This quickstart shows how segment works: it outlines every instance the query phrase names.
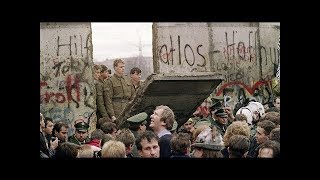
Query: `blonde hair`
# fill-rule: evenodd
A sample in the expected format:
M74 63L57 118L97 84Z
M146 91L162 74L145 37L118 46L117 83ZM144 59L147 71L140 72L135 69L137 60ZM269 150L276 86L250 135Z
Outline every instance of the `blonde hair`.
M250 128L246 122L242 121L235 121L230 125L228 126L225 133L223 138L224 144L225 146L229 146L229 139L234 135L241 135L245 136L249 138L250 136Z
M162 105L156 107L156 110L161 109L163 110L161 116L161 120L163 120L166 124L166 128L167 130L171 130L173 126L174 120L175 122L175 117L174 113L170 107Z
M101 157L104 158L125 158L126 156L126 151L124 143L115 140L111 140L107 142L103 145L101 152Z
M115 59L113 63L113 66L114 68L118 66L119 63L121 63L125 64L123 60L121 59Z
M91 146L92 145L86 144L82 144L84 145L81 145L79 150L78 153L78 158L93 158L94 156L94 152Z

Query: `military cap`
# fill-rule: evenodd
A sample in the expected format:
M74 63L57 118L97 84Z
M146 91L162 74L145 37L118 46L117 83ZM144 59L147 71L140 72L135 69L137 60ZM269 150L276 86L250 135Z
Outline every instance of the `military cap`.
M74 125L76 126L74 126L77 131L83 132L87 132L89 127L89 124L85 122L79 122Z
M224 148L224 144L223 143L221 134L216 132L216 133L213 137L213 132L211 128L206 128L208 129L204 129L197 137L194 144L190 145L193 147L196 147L210 150L219 151L223 149Z
M223 108L219 109L215 112L216 117L217 116L223 118L227 118L228 116L228 115L224 110Z
M127 119L128 122L137 123L141 123L145 124L146 122L146 120L148 116L146 112L142 112L142 113L137 114Z
M214 103L213 103L211 107L210 108L211 111L218 109L219 109L223 108L223 104L219 101Z
M175 131L176 130L178 125L177 121L174 121L172 128L170 131Z
M217 101L224 100L224 96L222 95L216 96L216 95L212 97L211 100L213 101Z

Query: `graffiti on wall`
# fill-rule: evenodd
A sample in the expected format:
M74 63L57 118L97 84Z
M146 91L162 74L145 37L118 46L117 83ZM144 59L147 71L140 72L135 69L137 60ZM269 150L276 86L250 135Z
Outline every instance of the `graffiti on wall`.
M177 47L173 46L173 42L171 34L170 37L170 45L165 44L161 45L159 49L159 53L160 61L168 65L181 65L183 61L187 63L189 67L190 66L197 66L202 67L206 66L207 60L202 52L205 51L202 47L204 45L200 44L193 47L189 44L188 43L184 44L181 44L180 37L181 39L180 35L177 35L177 40L175 44L177 44ZM178 53L178 59L174 59L174 57L173 53Z
M267 66L273 65L276 66L279 62L280 51L275 47L269 47L261 45L258 42L257 31L239 32L235 30L232 31L224 32L224 42L219 42L224 46L213 46L211 50L212 54L221 54L219 59L213 59L213 68L215 72L223 71L227 71L226 80L227 82L232 81L244 79L244 71L242 66L245 66L247 71L254 69L259 68L259 57L261 57L262 65ZM163 43L158 46L157 56L159 57L159 61L162 65L173 66L181 65L185 66L189 66L193 68L192 70L197 70L197 68L202 68L209 64L208 51L203 44L199 43L197 44L193 42L188 43L187 38L181 43L184 37L181 35L168 35L169 43ZM236 36L246 37L246 41L242 40Z
M40 63L41 67L40 74L40 111L47 117L51 117L54 122L59 121L63 121L69 125L68 133L73 133L73 122L78 119L83 119L88 122L95 112L95 97L92 72L91 66L92 62L91 55L92 51L91 32L67 35L54 34L53 39L51 35L49 42L44 39L40 43L47 43L40 51Z
M238 31L233 30L231 34L225 31L225 39L223 43L222 49L214 51L218 53L221 52L223 58L218 60L214 61L214 66L216 71L226 70L224 71L233 70L235 71L240 69L240 64L246 64L250 68L259 68L259 52L261 52L260 56L261 60L263 66L273 65L276 66L279 62L280 53L276 46L270 47L264 46L258 43L257 31L252 31L239 33ZM247 37L246 42L238 37L236 36ZM237 39L238 41L234 40Z
M219 41L218 43L213 45L212 50L214 55L213 60L213 68L215 72L221 72L224 76L224 80L210 96L227 96L231 97L229 104L232 108L241 105L246 102L246 98L253 97L258 101L264 104L272 103L273 99L275 96L275 89L273 79L276 75L280 59L280 51L276 44L261 45L258 39L257 31L243 31L231 30L227 32L223 32L224 37L223 41ZM202 113L207 113L208 109L211 105L211 102L206 99L197 110L196 112L203 111ZM259 76L260 69L262 72L262 76Z

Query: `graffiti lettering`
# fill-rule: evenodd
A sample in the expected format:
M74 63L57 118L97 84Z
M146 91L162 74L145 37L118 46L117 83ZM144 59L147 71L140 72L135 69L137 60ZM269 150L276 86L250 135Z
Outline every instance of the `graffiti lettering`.
M184 43L184 48L182 52L181 49L180 36L178 35L177 39L178 51L178 59L177 63L178 65L182 65L181 55L182 56L184 56L184 59L186 63L190 66L194 66L194 65L196 61L199 61L200 62L196 64L196 66L203 67L207 64L205 56L200 52L200 48L204 45L201 44L197 46L196 47L197 53L195 54L193 49L191 45L186 43L185 45ZM170 50L168 53L168 46L165 44L161 45L159 51L159 59L164 63L170 65L174 65L174 51L176 50L173 46L173 42L171 34L170 37L170 42L171 48L170 46ZM171 63L170 64L169 59L171 59ZM183 52L184 54L180 53Z
M260 46L261 54L262 64L264 61L264 65L268 65L268 61L273 64L278 64L279 62L280 55L280 51L274 47L275 48L268 47L270 48L263 47L265 46Z
M226 43L226 47L223 48L223 50L224 58L228 60L232 60L236 59L236 57L235 55L237 51L237 59L252 62L256 62L255 50L251 45L251 33L253 33L251 30L249 33L249 39L248 46L246 46L244 42L240 41L237 43L237 47L235 47L236 44L234 38L235 40L235 33L237 33L237 31L233 31L232 34L232 42L230 45L228 39L228 34L229 33L225 32ZM254 40L255 42L255 39Z
M188 44L186 44L184 49L185 59L188 64L190 65L188 66L193 66L195 62L195 56L193 51L190 45ZM189 62L187 58L186 48L189 47L191 51L193 56L193 60L191 64Z
M255 83L252 87L248 86L242 82L238 81L235 81L223 84L218 90L216 94L218 96L223 92L223 88L224 89L227 87L235 85L240 85L244 88L252 95L253 95L254 91L255 90L260 86L268 83L272 81L269 80L267 81L259 81Z
M73 73L81 72L81 64L79 60L75 59L72 57L71 57L61 62L56 62L54 66L51 68L55 70L54 76L57 77L61 74L64 76L70 71L75 72Z
M57 38L57 53L56 51L57 56L61 56L62 54L61 55L62 48L67 48L68 55L70 56L74 56L78 55L78 50L80 50L80 54L82 58L83 56L83 48L85 48L87 49L86 53L88 53L84 55L88 55L89 51L88 52L89 47L88 45L90 40L91 34L88 34L86 40L85 45L86 43L85 47L83 47L83 40L82 35L72 35L67 38L69 40L65 41L59 36Z
M47 91L40 95L40 103L49 103L52 99L50 98L54 97L53 102L61 103L65 103L66 99L68 100L68 102L72 101L79 105L78 103L80 100L80 91L79 80L77 77L77 76L72 77L72 75L68 75L66 78L66 83L65 87L66 91L66 96L64 93L58 92L49 92ZM43 81L41 81L40 84L40 90L45 86L47 86L47 83ZM76 98L75 99L72 95L72 90L74 90L76 94ZM60 81L61 82L57 81L58 84L59 82L59 85L64 84L64 82ZM61 87L60 85L59 90Z

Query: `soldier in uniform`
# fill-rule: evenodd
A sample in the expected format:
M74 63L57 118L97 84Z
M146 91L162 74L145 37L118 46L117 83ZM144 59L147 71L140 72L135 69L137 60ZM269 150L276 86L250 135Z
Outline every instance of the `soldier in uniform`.
M96 64L93 66L94 83L96 83L98 81L101 73L101 66Z
M129 130L133 133L135 138L137 138L139 134L141 134L146 131L146 125L147 121L146 120L148 116L147 113L143 112L138 114L137 114L127 119L127 121L129 125ZM135 144L133 147L132 153L133 157L140 157L137 148Z
M127 119L128 125L129 123L129 128L134 135L136 139L138 135L138 134L146 131L146 125L147 121L146 120L148 116L147 113L143 112L138 114L137 114Z
M100 65L101 69L101 73L98 82L96 83L97 101L96 99L97 105L97 119L99 119L103 117L110 118L109 114L107 112L106 104L105 100L105 96L106 94L104 91L106 90L105 85L106 87L106 81L107 81L109 77L109 73L108 68L104 65Z
M211 125L216 127L218 132L223 136L224 136L226 130L228 125L229 125L228 119L228 115L222 107L221 109L219 109L214 113L213 118L215 119L212 119L211 124Z
M135 67L130 70L130 75L132 83L134 87L134 90L137 91L137 89L141 87L142 86L141 77L141 69L137 68L139 67Z
M118 116L119 116L130 100L132 100L135 92L134 88L131 81L128 77L124 75L125 64L123 60L121 59L116 59L113 64L115 71L114 75L107 81L106 86L106 90L104 90L105 95L104 96L107 108L107 111L113 121L115 121Z
M75 133L71 136L69 136L68 141L76 144L81 145L86 143L90 141L88 134L89 124L85 122L81 121L74 125L75 129Z

